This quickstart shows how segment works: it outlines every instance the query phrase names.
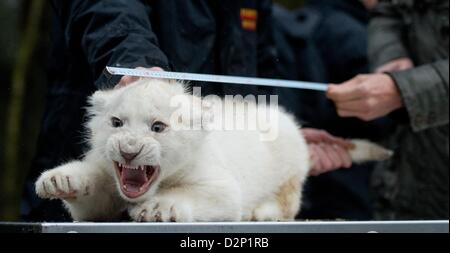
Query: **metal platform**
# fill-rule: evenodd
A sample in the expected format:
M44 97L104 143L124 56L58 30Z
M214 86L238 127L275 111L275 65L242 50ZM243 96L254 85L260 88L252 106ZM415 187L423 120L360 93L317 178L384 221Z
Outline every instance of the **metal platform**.
M7 233L11 232L26 233L203 233L256 233L260 234L269 233L368 233L449 233L449 220L445 221L380 221L358 222L311 222L307 221L303 222L249 223L0 223L0 232Z

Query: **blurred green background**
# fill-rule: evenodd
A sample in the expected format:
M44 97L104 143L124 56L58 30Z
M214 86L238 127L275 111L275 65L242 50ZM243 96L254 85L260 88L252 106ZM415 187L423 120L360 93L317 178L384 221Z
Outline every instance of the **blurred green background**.
M33 157L42 114L45 103L46 83L46 75L45 70L48 48L51 44L49 34L51 23L51 14L50 1L42 0L1 0L0 5L0 110L0 216L0 221L14 221L18 218L20 198L24 179ZM304 1L300 0L277 0L277 2L291 9L300 7Z

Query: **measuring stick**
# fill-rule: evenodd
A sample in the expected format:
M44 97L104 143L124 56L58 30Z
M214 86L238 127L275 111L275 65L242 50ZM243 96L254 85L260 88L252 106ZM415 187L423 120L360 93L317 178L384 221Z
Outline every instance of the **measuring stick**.
M278 87L283 88L288 88L303 89L321 91L327 91L327 85L322 83L307 82L276 79L258 78L231 76L219 75L199 74L176 72L155 71L149 70L124 68L110 67L106 67L108 72L113 75L117 75L141 77L164 79L169 79L191 81L198 81L216 83L222 83L246 85Z

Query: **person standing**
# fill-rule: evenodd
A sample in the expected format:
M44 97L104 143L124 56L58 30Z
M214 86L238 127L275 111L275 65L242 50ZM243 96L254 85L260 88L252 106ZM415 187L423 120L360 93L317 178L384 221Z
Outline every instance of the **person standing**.
M382 1L375 9L369 30L369 57L374 74L362 75L340 85L331 85L328 91L328 97L334 101L339 115L343 117L355 117L365 120L371 120L388 115L397 121L397 129L389 138L390 147L396 152L393 159L380 165L374 174L372 184L376 197L376 219L449 219L449 68L449 0L397 0L395 1Z
M349 79L358 74L368 73L369 69L367 50L367 32L369 20L369 11L375 5L377 1L357 0L340 1L330 0L315 0L309 2L299 10L291 11L276 6L274 12L276 32L276 40L281 63L280 73L287 79L294 79L326 83L339 83ZM340 157L346 157L341 154L333 154L332 149L311 137L307 139L311 147L322 155L318 158L312 173L306 184L302 211L299 216L300 219L324 219L369 220L373 219L373 206L370 191L370 178L374 167L373 163L351 165L351 161L347 160L340 164L343 169L327 173L330 164L339 164ZM356 119L344 119L338 116L334 104L328 99L324 93L311 91L282 90L280 101L296 113L298 117L306 126L325 130L331 134L348 138L370 139L372 141L380 141L392 128L392 120L385 118L367 122ZM306 137L317 135L306 130Z

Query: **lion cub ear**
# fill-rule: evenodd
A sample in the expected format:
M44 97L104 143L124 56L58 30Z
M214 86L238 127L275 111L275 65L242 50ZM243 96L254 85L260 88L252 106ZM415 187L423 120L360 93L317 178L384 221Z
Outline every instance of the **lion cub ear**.
M89 110L91 114L96 115L101 114L106 109L107 105L108 102L111 96L111 91L104 91L98 90L100 91L96 91L93 95L88 98L89 106L90 104Z

